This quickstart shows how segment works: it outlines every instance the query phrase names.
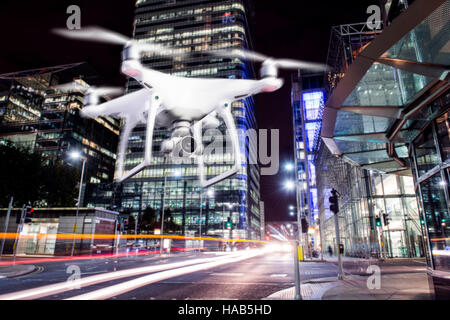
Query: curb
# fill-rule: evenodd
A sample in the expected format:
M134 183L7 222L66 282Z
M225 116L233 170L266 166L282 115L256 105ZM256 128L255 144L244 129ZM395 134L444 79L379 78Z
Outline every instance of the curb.
M0 279L5 278L13 278L23 276L31 273L37 270L38 269L36 266L32 265L25 265L20 266L25 268L21 268L21 270L2 272L0 268Z
M302 300L322 300L323 295L330 289L340 284L340 280L337 280L337 277L332 277L330 278L321 278L309 280L301 283L301 292ZM267 297L261 300L295 300L295 286L274 293Z

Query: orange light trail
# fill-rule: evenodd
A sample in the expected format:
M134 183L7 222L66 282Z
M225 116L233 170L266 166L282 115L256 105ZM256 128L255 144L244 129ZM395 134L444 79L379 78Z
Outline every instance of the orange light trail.
M450 238L435 238L433 239L429 239L432 241L450 241Z
M267 243L266 241L252 240L230 239L215 238L201 237L191 237L171 235L120 235L120 239L166 239L189 240L219 241L227 242L252 243L258 243L263 244ZM20 234L20 239L44 239L50 237L58 239L91 239L111 239L119 238L119 235L105 234L40 234L24 235ZM0 238L12 239L16 239L17 235L16 233L0 233Z
M117 258L131 256L142 256L162 253L160 250L150 251L140 251L140 248L130 248L130 250L126 252L114 253L94 254L70 256L51 256L47 258L42 258L36 259L30 258L26 258L26 260L8 261L0 261L0 266L6 266L16 264L25 264L42 263L68 261L111 258ZM131 239L135 240L140 239L166 239L189 240L220 241L228 242L255 243L265 244L267 242L256 240L246 240L228 239L201 237L190 237L170 235L120 235L120 239ZM53 238L66 240L81 239L107 239L111 240L115 238L118 239L119 235L97 234L96 235L88 234L42 234L26 235L19 234L21 240L26 239L41 239L48 238L49 235ZM183 248L171 247L170 252L181 251L185 252L205 249L203 248ZM0 233L0 239L4 237L6 239L16 239L17 233ZM128 248L122 246L122 250Z

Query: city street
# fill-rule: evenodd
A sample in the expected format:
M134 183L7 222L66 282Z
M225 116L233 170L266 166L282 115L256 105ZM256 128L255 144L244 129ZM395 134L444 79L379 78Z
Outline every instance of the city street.
M87 293L106 288L110 294L109 299L140 299L189 300L254 299L262 299L276 292L294 286L292 254L288 253L268 253L240 261L200 270L169 278L146 285L143 281L136 289L120 294L114 294L110 287L152 274L157 275L165 271L143 273L136 276L129 276L119 279L112 279L90 286L83 286L79 289L65 291L40 297L40 299L64 299L76 297ZM1 300L13 297L9 294L28 289L36 289L48 285L66 282L71 274L66 273L69 266L74 265L79 266L81 273L81 280L91 276L100 275L111 275L116 271L129 271L148 266L157 266L171 270L178 270L169 265L200 259L223 258L236 255L245 256L247 252L225 254L207 253L200 253L180 254L162 258L153 256L132 256L120 258L97 259L68 262L56 262L40 263L34 273L15 278L0 279ZM331 263L301 262L302 281L335 276L337 268Z
M294 317L304 317L305 305L334 300L450 300L450 0L273 1L267 0L212 0L58 1L3 2L0 26L4 48L0 53L0 291L0 300L25 300L42 305L66 300L109 301L114 317L118 317L115 306L133 300L131 311L141 300L148 311L172 312L186 320L212 317L216 319L264 315L277 319L290 303ZM310 308L315 317L327 310L335 315L337 308ZM207 309L209 301L219 308ZM271 304L282 307L270 311Z

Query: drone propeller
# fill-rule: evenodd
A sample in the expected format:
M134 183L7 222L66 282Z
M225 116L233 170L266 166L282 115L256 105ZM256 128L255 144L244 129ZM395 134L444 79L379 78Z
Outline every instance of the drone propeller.
M248 60L258 62L279 68L290 69L307 69L315 71L325 71L330 70L328 66L323 64L289 59L277 59L252 51L247 50L229 49L225 49L209 52L212 54L218 56L234 58L235 57L242 57Z
M66 92L76 91L80 91L86 95L90 94L94 94L98 96L101 96L106 98L111 99L111 97L120 95L124 93L124 89L120 87L99 87L82 85L76 82L71 82L51 87L54 89Z
M221 50L209 51L210 54L223 57L233 58L238 57L242 57L248 60L259 62L263 62L271 58L269 57L259 53L247 50L237 49L223 49Z
M52 29L53 33L70 39L82 40L86 41L106 43L118 45L129 46L136 45L141 51L157 53L161 55L176 56L185 55L181 50L161 45L145 40L145 42L129 38L126 36L100 27L92 26L90 27L85 27L79 30L57 29Z

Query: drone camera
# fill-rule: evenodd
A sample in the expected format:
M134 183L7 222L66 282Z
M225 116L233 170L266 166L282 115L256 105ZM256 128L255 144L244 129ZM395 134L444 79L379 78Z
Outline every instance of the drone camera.
M165 154L170 154L177 159L177 157L188 158L197 155L201 149L200 145L196 142L195 138L189 135L189 136L180 137L176 137L163 141L161 145L160 151Z
M197 148L197 144L194 138L190 136L187 136L183 138L182 139L180 143L181 143L181 148L183 152L189 155L190 155L194 154Z

